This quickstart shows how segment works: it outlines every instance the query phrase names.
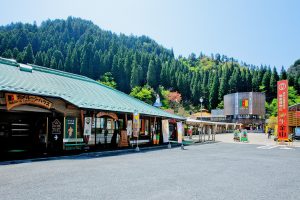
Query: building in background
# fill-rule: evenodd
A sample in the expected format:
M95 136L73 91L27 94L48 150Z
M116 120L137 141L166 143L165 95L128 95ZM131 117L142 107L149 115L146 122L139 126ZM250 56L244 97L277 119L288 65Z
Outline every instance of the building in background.
M208 113L210 112L206 109L200 109L200 112L195 113L191 114L189 118L194 119L206 121L210 121L211 119L211 113Z
M229 94L224 96L224 115L226 116L226 120L236 123L240 123L244 124L245 128L255 130L262 130L265 123L265 100L266 98L264 93L256 92L243 92L239 93L235 93Z
M288 133L294 133L296 139L300 139L300 104L294 104L296 105L289 106L288 117Z
M212 109L211 112L211 121L220 122L226 122L229 120L226 120L226 117L224 113L224 109Z

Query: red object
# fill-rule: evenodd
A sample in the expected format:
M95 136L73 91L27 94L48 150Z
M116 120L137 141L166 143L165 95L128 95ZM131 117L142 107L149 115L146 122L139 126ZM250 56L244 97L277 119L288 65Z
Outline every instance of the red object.
M10 101L14 101L14 95L8 95L8 100Z
M300 118L300 111L296 111L295 113L295 117L298 118Z
M288 138L288 81L286 80L282 80L277 82L277 91L278 109L278 140L287 140Z

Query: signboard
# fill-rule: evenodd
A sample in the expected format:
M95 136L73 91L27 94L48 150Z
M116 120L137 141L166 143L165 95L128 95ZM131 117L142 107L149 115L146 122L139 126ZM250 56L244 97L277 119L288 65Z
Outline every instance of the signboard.
M53 122L52 120L51 127L51 133L56 135L57 134L61 134L62 130L61 122L57 119L56 118Z
M69 142L83 142L84 141L83 138L64 138L63 141L64 143Z
M282 80L277 82L277 91L278 109L278 140L287 140L288 138L288 81L286 80Z
M139 131L139 123L140 121L139 114L138 112L134 112L133 117L133 135L134 137L138 137Z
M183 131L183 127L182 122L177 122L177 126L178 138L178 143L182 143Z
M96 116L99 118L103 116L107 116L114 119L114 120L118 120L118 116L114 113L108 112L99 112L99 114L98 112Z
M295 136L300 136L300 128L295 128Z
M68 139L69 142L72 141L77 138L77 118L71 117L65 117L65 123L64 134L64 138L67 139ZM63 140L65 141L67 140L65 140Z
M239 102L239 107L245 109L247 109L249 104L249 103L248 99L240 99Z
M27 95L19 94L6 93L5 95L7 106L7 110L10 110L15 107L21 105L28 104L35 105L41 107L45 107L43 108L50 109L52 105L52 103L51 102L43 98L36 96Z
M84 125L84 135L87 136L91 136L92 128L92 117L85 117L84 122L85 122Z
M124 129L123 131L122 129L121 134L118 146L121 147L127 147L128 146L127 133Z
M169 142L169 121L167 120L162 120L162 126L163 140L164 143Z

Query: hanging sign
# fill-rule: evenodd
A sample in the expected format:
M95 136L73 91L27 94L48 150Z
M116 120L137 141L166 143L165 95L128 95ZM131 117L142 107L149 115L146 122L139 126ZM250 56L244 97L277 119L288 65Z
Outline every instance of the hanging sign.
M278 140L288 140L288 81L286 80L282 80L277 82L277 91L278 109Z
M183 129L183 127L182 122L177 122L177 127L178 139L178 143L182 143Z
M65 117L65 124L64 128L65 126L64 133L64 142L74 142L78 140L76 140L77 136L77 118L71 117Z
M92 128L92 117L85 117L85 118L84 122L85 120L84 127L84 135L87 136L91 136Z
M169 142L169 121L167 120L162 120L162 126L163 140L164 143Z
M10 110L15 107L20 105L29 104L38 106L43 107L47 109L50 109L52 105L53 104L49 101L43 98L36 96L20 94L5 93L5 97L7 105L7 110Z

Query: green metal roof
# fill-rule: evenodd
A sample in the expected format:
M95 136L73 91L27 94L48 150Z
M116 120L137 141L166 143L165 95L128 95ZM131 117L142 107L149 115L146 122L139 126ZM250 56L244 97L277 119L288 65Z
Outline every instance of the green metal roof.
M80 108L86 109L90 109L128 113L132 113L136 110L141 114L145 115L156 116L185 120L185 118L180 116L169 113L145 103L124 93L99 83L98 82L84 76L69 73L61 71L34 65L25 65L17 63L13 60L11 60L0 58L0 91L12 92L59 98L63 99Z

